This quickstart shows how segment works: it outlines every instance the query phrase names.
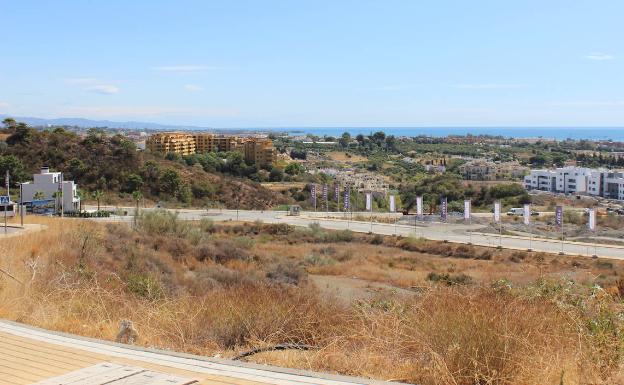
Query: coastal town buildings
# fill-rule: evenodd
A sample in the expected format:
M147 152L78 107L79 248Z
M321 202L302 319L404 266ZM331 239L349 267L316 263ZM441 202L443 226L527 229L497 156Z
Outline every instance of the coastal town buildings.
M190 133L169 132L153 134L146 140L146 148L153 152L167 153L171 152L183 155L189 155L198 153L238 151L244 154L245 160L248 164L268 165L272 164L276 159L276 151L271 140L266 138L250 137L244 137L225 135L218 135L206 133Z

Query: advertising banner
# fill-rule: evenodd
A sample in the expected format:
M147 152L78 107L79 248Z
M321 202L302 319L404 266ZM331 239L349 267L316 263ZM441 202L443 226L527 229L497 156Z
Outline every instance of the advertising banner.
M394 195L390 195L389 200L389 210L390 212L394 212L396 211L395 202L395 197Z
M499 202L495 202L494 205L494 221L497 223L501 221L501 203Z
M596 229L596 209L589 209L588 216L589 214L588 223L588 228L593 231Z
M556 206L555 215L555 222L558 227L562 227L563 225L563 206Z
M523 208L523 218L524 224L528 226L530 223L530 217L531 213L530 204L525 204Z
M316 208L317 198L316 187L317 186L313 184L311 187L310 193L311 195L311 201L314 207Z
M372 209L372 193L368 192L370 193L366 193L366 209L367 211L371 211Z
M344 190L344 197L343 206L345 211L348 211L350 207L350 188L348 185Z
M422 216L423 214L423 197L421 196L417 196L416 198L417 214L418 216Z
M440 216L442 220L446 220L447 219L448 211L448 204L447 199L448 198L444 197L442 199L441 197L440 208Z
M471 201L469 200L465 200L464 203L464 219L466 220L470 220L471 216Z
M322 187L322 194L323 200L327 200L328 198L328 185L326 184L325 183Z

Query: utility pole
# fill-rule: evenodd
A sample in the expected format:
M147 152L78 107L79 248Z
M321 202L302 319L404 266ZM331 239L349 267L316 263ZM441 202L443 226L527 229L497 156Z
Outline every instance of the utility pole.
M24 215L23 196L23 185L24 184L20 183L20 199L19 203L20 211L20 217L21 227L25 226L24 225Z

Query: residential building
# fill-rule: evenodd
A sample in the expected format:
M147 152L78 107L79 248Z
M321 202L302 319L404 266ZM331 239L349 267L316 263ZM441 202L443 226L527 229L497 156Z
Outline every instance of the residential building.
M196 153L196 142L193 135L182 133L177 133L160 133L152 135L146 140L146 148L153 152L169 153L170 152L182 155L188 155Z
M358 173L354 171L351 170L347 171L339 171L335 176L336 182L343 186L352 186L359 192L377 192L385 194L389 188L388 182L380 175L372 172L362 172Z
M506 179L509 178L521 178L527 173L529 169L515 161L511 162L494 162L483 159L475 159L464 164L459 167L459 171L463 178L467 180L489 181Z
M173 152L182 155L188 155L197 153L237 151L243 153L245 157L245 161L250 164L269 165L273 163L276 159L276 151L271 140L266 138L250 137L243 137L205 133L159 133L150 136L146 142L146 148L151 151L164 153Z
M51 172L48 167L43 167L39 174L33 174L33 182L28 182L22 183L22 202L29 203L35 200L54 200L58 211L62 207L65 212L71 212L78 211L80 207L80 199L77 194L77 185L72 181L63 181L61 172ZM62 196L57 196L60 188L62 191ZM42 195L39 197L36 195Z
M616 200L624 200L624 172L604 171L597 171L592 174L588 180L588 194Z
M257 139L249 139L244 142L244 149L245 161L250 164L269 165L273 163L276 159L276 152L271 140L267 139Z
M564 167L551 170L531 170L530 174L525 177L525 188L528 190L536 190L569 194L585 194L620 200L624 200L624 172L615 171L603 169L595 169L576 167Z

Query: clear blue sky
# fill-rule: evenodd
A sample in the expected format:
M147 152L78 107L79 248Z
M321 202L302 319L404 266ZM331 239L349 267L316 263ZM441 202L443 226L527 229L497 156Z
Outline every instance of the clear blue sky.
M43 117L77 117L118 120L135 120L220 127L323 126L624 126L624 0L533 0L513 1L491 0L372 1L274 0L224 1L152 0L60 1L0 0L2 18L0 40L3 53L0 63L0 114Z

